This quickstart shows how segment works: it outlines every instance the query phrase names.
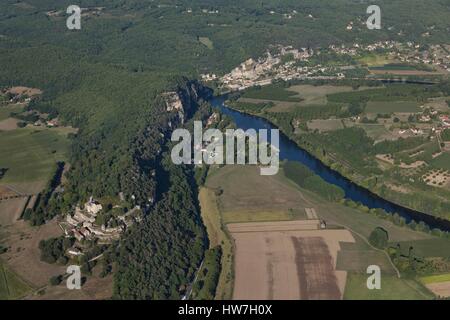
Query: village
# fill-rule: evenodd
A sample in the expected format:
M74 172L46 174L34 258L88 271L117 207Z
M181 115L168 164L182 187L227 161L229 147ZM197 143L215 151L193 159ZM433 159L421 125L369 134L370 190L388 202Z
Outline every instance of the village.
M403 70L403 75L425 74L432 71L446 76L450 70L450 45L434 45L426 47L411 42L401 43L394 41L380 41L366 46L355 42L353 45L331 45L327 48L320 48L316 49L306 48L296 49L291 46L275 45L275 53L267 51L265 55L257 59L250 58L228 73L221 77L213 73L209 73L201 75L202 80L206 82L217 80L222 91L241 91L253 86L262 86L270 84L275 80L281 80L288 81L294 79L340 79L345 78L345 71L358 68L358 61L364 61L364 56L375 54L386 54L386 62L392 61L398 63L419 65L425 70ZM355 59L355 63L350 65L325 65L308 63L311 59L325 53L334 53L342 56L346 55ZM374 74L384 74L387 70L372 70ZM365 62L360 62L361 66Z
M73 214L69 213L66 216L59 224L67 237L73 237L77 240L74 246L66 252L72 256L84 255L82 250L84 241L94 241L100 244L109 244L114 240L118 240L123 232L134 224L140 222L142 218L140 207L136 206L132 209L126 212L119 210L117 214L108 214L101 204L92 197L81 207L76 205ZM116 209L122 208L117 205L112 208L112 212Z

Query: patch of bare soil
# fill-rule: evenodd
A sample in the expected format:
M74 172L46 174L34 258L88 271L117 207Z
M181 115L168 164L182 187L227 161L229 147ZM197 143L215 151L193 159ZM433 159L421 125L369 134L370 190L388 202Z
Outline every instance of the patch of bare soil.
M426 284L426 287L436 295L436 296L441 297L450 297L450 281L445 281L447 282L442 282L436 283Z
M291 237L296 253L296 262L299 281L300 293L301 298L305 300L317 300L321 299L330 300L336 300L340 299L341 295L336 276L334 273L333 261L329 251L328 247L323 238L319 237L312 237L308 238L302 237Z
M21 86L17 86L9 89L8 92L20 95L25 94L29 96L33 96L42 94L42 92L41 90L36 88L32 88Z
M17 124L19 121L19 120L12 118L7 118L7 119L0 121L0 131L9 131L17 129Z

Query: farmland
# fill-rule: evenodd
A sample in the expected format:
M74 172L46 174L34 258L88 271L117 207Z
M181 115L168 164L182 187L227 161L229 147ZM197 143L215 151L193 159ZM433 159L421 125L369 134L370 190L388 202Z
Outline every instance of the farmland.
M27 197L21 197L19 198L9 199L0 201L0 225L3 226L11 225L20 218L27 202Z
M218 199L220 209L222 213L224 223L234 222L261 221L288 220L305 216L303 208L308 205L295 187L285 183L284 177L282 173L272 176L260 176L258 167L254 166L227 166L212 174L208 178L206 186L212 189L219 189L223 191ZM245 188L235 186L246 186Z
M324 85L320 86L306 85L295 85L287 89L298 93L297 97L302 98L301 105L323 105L327 104L328 100L327 99L327 95L335 93L346 92L353 91L352 87L348 86L338 86Z
M256 166L227 166L220 168L213 168L207 177L206 187L201 190L200 197L203 219L207 228L211 246L218 244L233 257L222 262L224 271L219 281L217 298L225 298L232 292L232 298L265 299L305 299L309 298L350 299L380 298L395 299L405 292L404 299L417 299L432 298L431 294L414 280L397 279L397 272L386 252L374 248L368 242L369 234L377 227L381 227L389 233L390 245L395 246L400 241L402 248L414 247L415 253L420 256L426 248L435 248L429 252L436 256L441 256L448 247L448 240L439 238L396 225L389 221L334 202L329 202L317 195L301 188L285 177L282 168L277 176L260 176ZM386 280L384 284L387 289L377 293L367 292L365 271L369 264L379 265ZM318 229L318 220L308 220L305 212L307 208L314 208L318 218L326 221L328 229L322 230ZM325 293L315 286L316 281L325 281L330 290ZM338 244L327 235L334 234L341 240ZM310 263L294 257L306 256ZM319 275L313 272L317 268L324 272ZM234 249L229 240L230 235L234 241ZM346 273L350 282L345 285ZM389 291L398 288L398 294ZM311 248L321 254L314 255ZM310 290L304 288L305 280Z
M421 281L425 284L436 283L441 282L445 282L450 281L450 274L442 274L440 275L435 275L424 277L421 278Z
M233 299L340 299L342 294L346 276L345 272L335 270L335 263L340 241L349 242L355 241L347 230L303 230L311 228L306 220L286 223L279 222L265 223L250 223L230 224L228 227L235 241L236 249L236 258L235 283Z
M387 129L384 125L378 124L358 124L355 126L363 128L366 133L368 137L372 138L374 141L389 140L396 140L397 138L396 136L392 134L392 132Z
M267 99L280 101L295 102L299 102L302 100L296 96L298 92L287 90L283 87L276 85L272 85L270 86L252 88L246 91L243 96L244 98L263 99Z
M413 113L421 111L417 102L411 101L369 101L365 109L366 113L382 114L399 113Z
M407 254L408 251L411 247L414 253L422 257L441 257L450 258L450 250L448 249L450 246L450 239L441 238L430 238L432 239L427 239L411 241L400 241L392 242L393 246L400 244L403 249L403 254Z
M316 119L318 120L314 120L308 121L307 125L309 130L318 130L319 132L323 132L336 130L344 128L342 121L340 119L336 119L322 120Z
M34 130L27 128L0 133L0 153L2 156L0 159L0 167L9 169L0 182L3 184L27 183L41 181L46 182L49 178L54 169L54 166L58 160L65 160L67 156L69 142L64 131L59 131L59 129Z
M391 59L385 55L377 54L366 54L358 59L358 61L362 64L364 64L370 67L381 66L391 62L393 60Z
M22 297L28 293L31 289L29 285L28 285L16 275L0 260L0 300L7 300L18 299Z
M432 299L433 297L430 293L419 284L411 280L404 279L400 279L394 276L382 275L381 280L381 290L368 290L366 284L367 278L367 274L349 273L347 279L347 283L345 289L344 299L357 300L417 300Z
M222 270L220 274L216 290L216 299L222 300L223 299L230 299L232 294L233 286L233 247L229 235L224 230L224 226L221 220L222 218L218 209L216 196L212 190L205 188L201 188L199 195L199 202L200 202L202 218L207 230L210 248L221 246L222 250L221 265Z

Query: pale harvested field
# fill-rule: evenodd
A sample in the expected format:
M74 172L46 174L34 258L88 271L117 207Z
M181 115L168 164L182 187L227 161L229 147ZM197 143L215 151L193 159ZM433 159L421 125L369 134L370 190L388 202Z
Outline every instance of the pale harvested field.
M93 275L88 277L86 281L83 285L80 290L69 290L66 286L66 281L62 281L60 285L56 286L49 286L44 289L45 294L41 295L34 294L27 297L26 299L37 300L101 300L110 299L113 293L113 276L109 275L103 278L99 277L100 267L96 267L93 271Z
M17 192L7 186L3 185L0 185L0 200L6 199L12 197L14 197L19 195L21 194Z
M1 187L5 187L8 188L13 191L17 194L27 195L36 194L40 192L45 188L47 181L43 180L38 180L40 181L26 182L21 182L4 184L0 184Z
M8 91L14 94L27 94L28 96L32 96L41 94L42 92L41 90L36 88L32 88L21 86L17 86L9 89Z
M353 236L346 230L313 230L318 227L314 220L303 221L229 224L228 228L235 242L235 281L233 299L249 299L253 300L268 299L342 299L346 280L346 271L335 271L337 257L340 247L339 242L354 242Z
M426 107L431 107L438 111L445 112L449 111L448 103L445 101L450 100L450 96L445 96L447 97L431 98L430 98L426 104L423 105Z
M299 97L304 100L299 104L304 105L326 105L327 101L326 95L335 93L344 92L349 92L353 91L352 87L348 86L334 86L326 85L322 86L304 85L296 85L289 88L290 91L298 92L298 95L294 97Z
M62 235L62 231L54 219L44 225L37 227L31 227L28 222L21 220L9 226L2 227L2 244L10 248L8 251L2 255L2 260L16 273L23 279L34 287L41 287L48 284L49 278L56 275L65 273L66 267L55 264L48 264L40 260L40 250L38 246L41 240Z
M16 222L20 217L27 203L28 197L20 197L22 198L17 198L5 200L0 201L0 225L5 226L10 225Z
M437 296L440 297L450 297L450 281L446 281L448 282L442 282L426 284L425 286Z
M0 131L9 131L17 129L17 123L19 120L12 118L7 118L7 119L0 121Z
M342 121L339 119L327 119L329 120L315 119L317 120L312 120L307 122L307 125L308 129L313 130L319 130L319 132L324 132L342 129L344 128Z

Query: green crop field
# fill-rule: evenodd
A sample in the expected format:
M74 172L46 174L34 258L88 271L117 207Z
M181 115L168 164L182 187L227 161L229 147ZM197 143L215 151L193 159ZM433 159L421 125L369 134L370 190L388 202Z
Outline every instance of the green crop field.
M442 282L446 282L450 281L450 273L446 273L448 274L443 274L428 276L420 278L421 282L425 284L437 283Z
M336 270L341 270L357 272L366 272L367 266L370 265L376 265L380 266L382 274L396 275L396 272L385 253L379 250L374 249L365 242L362 238L355 234L353 234L356 243L340 243L341 250L338 253L336 265Z
M393 63L389 63L381 66L376 66L369 68L372 70L417 70L417 68L415 66L407 64L399 64Z
M376 141L383 140L390 140L394 139L394 137L392 133L388 130L387 130L385 126L380 124L357 124L357 126L363 128L368 136L374 140Z
M288 220L305 217L304 208L309 206L301 196L297 188L287 180L281 170L277 175L271 176L261 176L257 166L234 166L230 165L222 168L210 175L207 180L206 186L212 189L222 189L222 194L218 197L219 207L222 213L224 223L234 222L257 221L265 221Z
M252 88L247 90L243 95L244 98L264 99L271 100L284 101L295 102L299 102L303 99L296 97L297 92L288 90L278 85L267 85L269 86L258 87Z
M371 101L367 103L366 110L365 108L366 113L373 113L378 114L376 113L385 114L398 112L396 113L412 113L419 112L420 110L418 103L414 101L395 101L391 102L389 101Z
M432 299L433 295L425 288L420 284L413 280L400 279L394 276L385 275L381 274L381 289L377 290L378 289L369 290L366 283L369 275L354 273L349 273L347 277L347 281L344 294L344 299L353 300L417 300Z
M54 169L54 165L57 161L66 159L69 143L66 134L58 128L52 129L37 130L25 128L0 133L0 167L9 169L1 181L3 183L24 183L43 180L47 180Z
M21 297L25 295L31 288L24 282L13 273L0 261L0 300L7 300L16 299Z
M407 255L410 247L414 248L413 249L413 253L421 257L446 257L450 258L450 239L440 238L434 237L429 239L410 241L391 242L390 244L393 246L397 246L397 243L400 243L402 250L403 254Z
M359 62L366 65L370 67L379 66L381 66L390 63L391 61L388 57L384 55L371 54L367 54L358 59Z

